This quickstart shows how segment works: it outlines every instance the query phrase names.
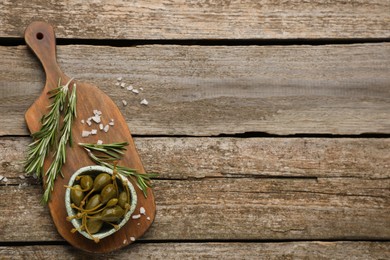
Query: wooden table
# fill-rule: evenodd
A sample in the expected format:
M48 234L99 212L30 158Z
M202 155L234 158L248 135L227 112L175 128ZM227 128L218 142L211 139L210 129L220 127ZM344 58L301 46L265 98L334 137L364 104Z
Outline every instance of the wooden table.
M390 259L390 0L334 1L274 1L268 0L222 1L119 1L48 1L4 0L0 4L0 179L0 258L51 259L75 259L92 256L72 248L58 235L46 207L39 204L42 192L41 184L24 174L23 161L30 138L23 117L26 110L40 93L45 80L40 64L24 44L23 31L32 20L46 20L54 25L58 39L58 62L68 75L97 85L115 101L125 116L147 171L159 173L159 178L153 181L157 207L156 221L142 239L127 247L102 258L121 259L140 259L149 258L172 259L200 258L237 259ZM116 85L118 76L125 83L139 90L139 95ZM145 98L149 105L139 104Z

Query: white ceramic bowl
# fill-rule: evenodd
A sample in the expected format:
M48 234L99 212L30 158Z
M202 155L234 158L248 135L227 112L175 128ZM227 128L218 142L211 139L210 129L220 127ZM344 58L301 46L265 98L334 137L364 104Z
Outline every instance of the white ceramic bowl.
M107 173L111 175L113 174L113 171L109 168L101 166L93 165L95 166L89 166L83 167L77 170L72 176L69 181L68 186L72 187L75 181L76 177L80 175L84 175L90 173ZM125 225L130 218L136 207L137 203L137 195L133 185L128 179L120 174L116 175L127 183L130 191L131 199L130 205L130 209L119 224L119 229ZM67 187L65 195L65 204L68 216L74 216L78 211L72 208L71 205L70 193L71 189ZM111 235L117 231L113 226L112 228L103 230L93 234L94 237L101 239ZM79 230L79 228L81 225L81 219L72 219L71 222L75 228ZM83 231L79 231L83 236L89 239L94 240L87 232Z

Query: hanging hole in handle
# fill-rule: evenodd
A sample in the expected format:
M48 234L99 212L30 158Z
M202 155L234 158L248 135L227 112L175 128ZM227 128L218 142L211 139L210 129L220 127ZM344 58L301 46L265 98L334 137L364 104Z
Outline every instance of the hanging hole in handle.
M36 34L36 38L39 40L42 40L44 37L43 33L39 32Z

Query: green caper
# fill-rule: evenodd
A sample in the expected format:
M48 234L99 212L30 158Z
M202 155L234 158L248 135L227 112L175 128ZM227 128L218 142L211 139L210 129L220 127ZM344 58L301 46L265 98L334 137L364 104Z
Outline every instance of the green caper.
M93 187L94 182L91 176L87 175L83 175L81 178L80 183L81 186L84 191L88 191L92 189Z
M102 213L100 219L104 221L111 222L116 222L120 220L123 216L125 213L125 212L120 206L116 205L115 207L110 208L106 208Z
M112 207L118 204L118 199L117 198L113 198L111 199L107 202L106 207Z
M104 204L111 199L115 197L117 193L116 190L115 186L112 184L107 184L102 190L100 194L101 196L101 203Z
M110 184L112 180L109 174L105 173L100 173L95 179L94 181L93 188L94 191L99 191L103 189L106 185Z
M89 233L94 234L98 232L102 227L103 225L103 221L99 219L87 219L86 224L87 230L88 228Z
M84 197L84 193L81 189L81 186L79 185L74 185L71 190L70 192L70 196L71 200L75 205L79 207L81 202L82 201Z
M124 191L122 191L119 195L118 201L118 205L122 208L125 209L126 204L128 203L127 199L128 197L126 192Z
M101 204L100 202L101 198L100 194L95 194L95 195L91 197L88 201L86 205L86 210L90 210L95 208L100 204Z

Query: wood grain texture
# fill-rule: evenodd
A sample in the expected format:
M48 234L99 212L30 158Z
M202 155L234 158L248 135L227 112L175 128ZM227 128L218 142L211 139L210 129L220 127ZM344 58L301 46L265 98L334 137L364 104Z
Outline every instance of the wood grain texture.
M337 178L386 179L390 178L390 140L386 138L359 139L347 138L328 139L324 138L135 138L135 143L147 172L154 172L159 173L159 178L169 180L213 178L281 178L285 177L308 178ZM26 153L26 148L31 139L26 137L12 138L2 137L0 141L0 175L8 177L10 185L20 185L20 176L23 176L23 166L22 161Z
M218 178L194 180L155 180L154 185L157 213L154 223L141 240L148 240L277 240L390 240L390 228L388 224L390 220L389 180L367 180L340 177L340 178L297 179L272 179L236 178L224 179ZM0 241L6 242L19 241L62 241L50 219L47 209L39 205L41 190L39 185L8 185L0 188L0 196L8 199L0 201ZM138 222L132 219L135 227ZM15 225L19 229L15 233Z
M242 239L265 240L269 239L284 240L309 239L386 240L390 239L390 184L388 163L390 140L384 139L302 139L301 144L307 149L300 149L299 139L264 139L260 138L242 139L218 138L217 142L206 138L138 138L136 142L141 154L148 152L146 168L160 172L160 179L154 181L154 188L158 213L154 224L142 239L147 241L160 240L205 240L222 239L233 240ZM25 145L19 141L27 142L28 138L2 138L1 146L6 155L1 158L2 170L0 174L9 178L7 185L0 186L0 196L9 198L0 202L0 241L57 241L61 240L49 218L47 209L39 205L41 187L31 178L24 179L19 164L12 158L21 158ZM275 164L274 176L253 176L254 161L259 165ZM211 150L205 157L209 156L210 160L199 159L199 165L190 165L205 150ZM234 169L237 174L220 175L219 169L224 167ZM261 158L261 154L254 152L261 148L268 150L269 157ZM286 164L294 154L296 160L290 162L296 166ZM228 161L218 161L224 153ZM13 232L15 222L18 226L18 232ZM273 158L280 158L280 164L274 162ZM253 152L252 160L245 157ZM149 151L151 145L156 147L155 151ZM167 163L162 158L172 157ZM246 154L239 154L248 148ZM154 159L161 154L162 159ZM11 213L15 218L8 218Z
M249 132L265 132L273 134L295 134L299 133L336 134L390 133L390 43L372 44L308 46L205 46L147 45L134 47L80 46L58 46L59 65L71 76L83 81L93 83L110 96L121 109L133 134L150 135L213 135ZM25 47L15 47L0 47L0 54L4 61L0 66L0 135L23 135L27 133L22 115L42 90L44 79L40 67ZM119 76L123 77L123 82L137 89L143 88L139 95L115 85ZM139 103L144 98L149 101L149 106L144 106ZM130 105L122 106L122 100L126 100Z
M129 1L117 0L108 2L72 0L60 3L54 0L37 1L12 0L6 0L0 2L0 37L21 37L23 30L31 21L44 19L55 25L60 38L107 39L295 39L299 38L312 39L324 38L331 39L339 38L344 39L353 38L383 38L390 37L390 32L388 26L390 22L390 2L378 0L332 1L324 2L320 0L312 1L297 0L291 1L256 0L176 1L171 0L155 1Z
M97 256L78 251L68 246L22 246L16 247L0 246L0 255L6 258L51 259L85 259L89 258L98 259L111 259L115 260L128 259L191 259L195 257L202 259L259 259L259 256L264 259L318 259L322 260L329 259L335 260L354 259L368 260L387 259L390 257L389 242L316 242L251 243L163 243L149 243L135 244L114 253Z

